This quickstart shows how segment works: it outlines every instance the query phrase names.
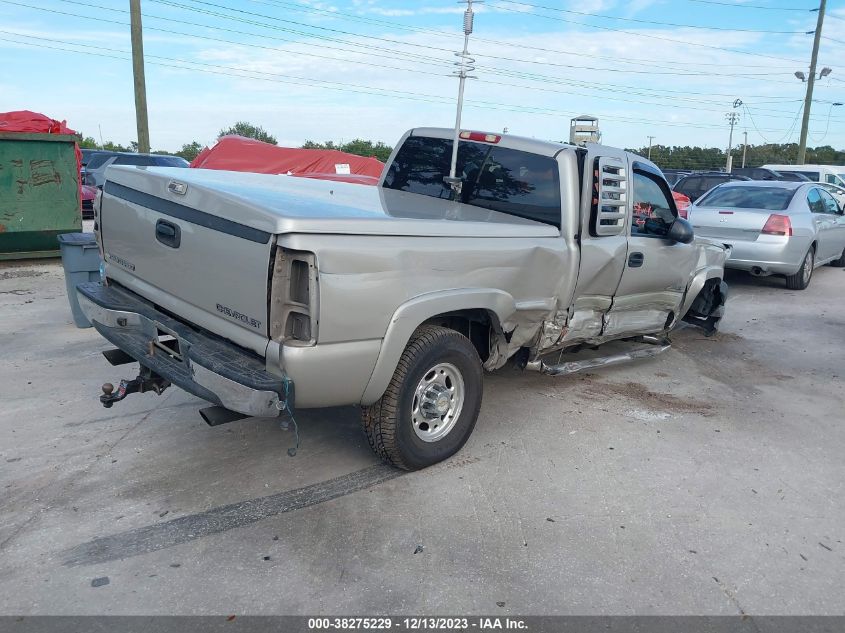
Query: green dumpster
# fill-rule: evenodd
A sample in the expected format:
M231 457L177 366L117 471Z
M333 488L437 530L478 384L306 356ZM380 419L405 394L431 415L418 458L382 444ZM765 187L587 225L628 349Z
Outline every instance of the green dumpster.
M59 255L57 236L62 233L77 232L82 230L81 204L79 189L79 172L75 150L76 136L64 134L0 132L0 260L42 257L55 257Z

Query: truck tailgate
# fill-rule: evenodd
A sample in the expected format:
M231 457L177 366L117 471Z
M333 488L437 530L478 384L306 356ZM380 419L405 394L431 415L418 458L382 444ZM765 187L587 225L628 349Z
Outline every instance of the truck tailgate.
M99 224L105 259L107 276L186 321L203 327L263 355L267 345L268 283L272 234L257 227L262 218L250 217L249 210L238 210L244 217L222 217L204 210L211 193L179 182L177 169L148 169L141 175L138 168L109 169L103 193Z

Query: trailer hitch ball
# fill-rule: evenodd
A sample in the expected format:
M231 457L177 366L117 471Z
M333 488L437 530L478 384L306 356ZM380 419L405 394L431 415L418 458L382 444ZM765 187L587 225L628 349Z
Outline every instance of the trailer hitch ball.
M135 379L129 380L121 380L119 387L116 393L114 385L110 383L106 383L102 385L102 395L98 398L105 408L111 408L115 402L122 400L128 395L134 393L144 393L148 391L152 391L159 395L170 386L170 382L153 372L147 368L142 366L140 373Z

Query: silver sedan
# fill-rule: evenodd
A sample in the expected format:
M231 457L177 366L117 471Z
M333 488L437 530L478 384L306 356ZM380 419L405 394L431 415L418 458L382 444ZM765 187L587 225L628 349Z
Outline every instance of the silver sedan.
M826 264L845 267L845 216L839 203L821 183L806 183L782 181L743 181L725 183L714 188L689 208L689 217L697 235L713 238L731 246L731 253L725 267L745 270L757 275L785 275L787 288L800 290L807 287L816 267Z

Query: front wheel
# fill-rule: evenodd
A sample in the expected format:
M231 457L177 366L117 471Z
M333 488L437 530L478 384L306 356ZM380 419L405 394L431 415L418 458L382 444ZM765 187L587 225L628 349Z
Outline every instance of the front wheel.
M814 265L814 248L810 247L803 261L800 269L795 274L786 276L786 284L787 288L795 290L803 290L807 288L810 282L813 273Z
M481 359L471 342L459 332L438 326L422 326L415 331L404 351L388 387L381 399L362 410L362 424L371 447L382 459L395 466L407 470L421 469L450 457L463 446L474 429L481 405L483 384Z

